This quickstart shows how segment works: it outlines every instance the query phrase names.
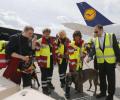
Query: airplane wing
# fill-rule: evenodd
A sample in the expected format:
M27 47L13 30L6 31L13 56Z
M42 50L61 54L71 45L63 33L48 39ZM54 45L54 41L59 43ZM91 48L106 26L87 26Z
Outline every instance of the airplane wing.
M94 28L89 26L81 25L83 24L73 23L62 23L64 26L70 29L75 30L80 30L82 34L90 36L93 36Z

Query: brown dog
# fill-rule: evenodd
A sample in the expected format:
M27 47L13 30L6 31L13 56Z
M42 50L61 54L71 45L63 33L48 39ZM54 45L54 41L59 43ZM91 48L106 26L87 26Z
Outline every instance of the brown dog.
M83 83L87 81L88 79L90 84L89 91L91 89L92 85L92 80L94 83L95 88L94 95L96 95L97 87L98 84L99 86L98 81L98 72L96 70L92 69L86 69L78 72L71 72L67 74L66 75L66 95L65 93L66 98L69 98L70 96L70 87L73 81L74 84L75 82L75 88L78 92L83 93Z

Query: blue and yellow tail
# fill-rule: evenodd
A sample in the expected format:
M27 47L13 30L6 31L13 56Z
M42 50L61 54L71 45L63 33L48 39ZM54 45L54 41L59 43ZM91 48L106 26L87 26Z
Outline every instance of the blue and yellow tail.
M77 3L77 5L83 17L84 18L87 25L90 26L94 27L95 25L100 24L104 26L107 25L113 24L113 22L112 22L104 16L91 6L87 3L85 2L80 2L82 3Z

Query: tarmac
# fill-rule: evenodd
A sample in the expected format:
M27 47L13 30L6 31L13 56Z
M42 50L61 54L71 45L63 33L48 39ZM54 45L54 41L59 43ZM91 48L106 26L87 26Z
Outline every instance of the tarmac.
M76 91L74 89L74 84L72 84L71 89L71 98L68 100L105 100L105 98L100 99L96 99L93 95L94 91L94 85L92 85L91 91L87 91L87 90L89 87L89 82L87 82L89 81L85 82L83 86L84 88L84 94L80 95L82 94L76 93ZM53 91L52 92L50 96L51 97L55 99L56 100L67 100L64 95L65 93L64 89L61 88L60 85L58 70L58 66L56 66L58 65L54 66L54 70L52 80L53 85L55 86L55 90ZM120 67L118 66L117 65L116 72L116 92L114 98L114 100L120 100ZM89 68L93 68L93 63L92 61L88 64L84 63L83 69L84 67L84 69ZM0 77L4 71L4 69L2 70L0 70ZM38 73L39 82L40 81L41 73ZM38 91L42 92L41 86ZM99 90L99 85L98 88L97 93L101 92ZM40 72L39 68L37 68L37 72L38 71Z

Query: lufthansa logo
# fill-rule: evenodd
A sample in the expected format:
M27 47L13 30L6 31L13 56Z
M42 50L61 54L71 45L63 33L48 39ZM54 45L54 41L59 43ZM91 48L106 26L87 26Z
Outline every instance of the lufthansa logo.
M84 15L85 20L90 21L94 20L96 16L96 11L94 9L90 8L91 9L86 9Z

